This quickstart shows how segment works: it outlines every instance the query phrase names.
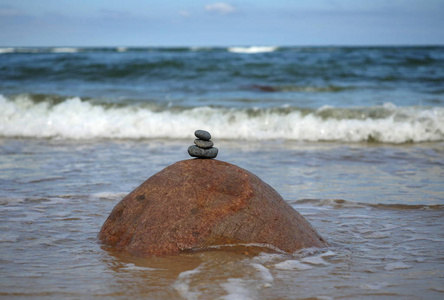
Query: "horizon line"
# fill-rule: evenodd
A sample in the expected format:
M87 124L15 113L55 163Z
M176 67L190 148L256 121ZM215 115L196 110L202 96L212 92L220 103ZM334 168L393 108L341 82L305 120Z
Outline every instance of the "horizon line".
M40 46L34 45L21 46L15 45L0 45L0 48L220 48L243 47L270 47L287 48L310 47L437 47L444 46L444 43L438 43L434 44L430 43L423 43L419 44L314 44L296 45L284 44L280 45L262 44L252 44L244 45L240 44L224 45L38 45Z

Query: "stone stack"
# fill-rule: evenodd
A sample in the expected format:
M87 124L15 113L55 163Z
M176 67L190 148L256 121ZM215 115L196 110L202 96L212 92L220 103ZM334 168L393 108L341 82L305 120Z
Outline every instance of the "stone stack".
M196 130L194 134L198 138L194 140L195 145L193 145L188 148L188 152L190 156L198 158L207 158L211 159L216 157L218 153L218 148L213 147L214 144L211 140L211 134L208 132L204 130Z

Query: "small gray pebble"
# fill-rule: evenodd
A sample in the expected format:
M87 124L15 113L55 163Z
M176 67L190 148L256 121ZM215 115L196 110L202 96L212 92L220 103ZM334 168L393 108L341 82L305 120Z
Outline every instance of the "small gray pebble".
M193 145L188 148L188 152L190 156L200 158L214 158L216 157L218 153L218 149L214 147L207 149L199 148L198 146L194 145Z
M195 134L196 137L200 139L205 141L209 141L211 138L211 134L208 132L204 130L196 130L194 134Z
M212 147L213 147L214 143L210 140L206 141L201 139L196 139L194 140L195 146L196 144L199 148L208 149Z

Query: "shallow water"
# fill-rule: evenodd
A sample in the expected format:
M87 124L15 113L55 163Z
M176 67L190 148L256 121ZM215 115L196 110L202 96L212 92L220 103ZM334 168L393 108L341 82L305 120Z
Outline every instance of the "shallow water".
M236 164L254 173L271 185L317 229L333 245L328 249L308 249L295 254L269 253L252 255L257 249L253 247L233 252L226 249L154 258L137 258L113 252L97 243L97 233L114 206L126 194L150 176L178 160L187 159L186 149L193 140L114 140L80 141L31 139L0 139L0 295L9 298L98 298L243 299L332 299L341 298L442 299L444 295L444 216L443 169L444 159L442 143L396 145L370 144L309 143L282 141L247 142L243 141L213 140L220 151L218 159Z

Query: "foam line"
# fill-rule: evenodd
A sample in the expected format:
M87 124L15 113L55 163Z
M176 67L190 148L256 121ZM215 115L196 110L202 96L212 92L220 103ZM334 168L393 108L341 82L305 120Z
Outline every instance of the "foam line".
M122 139L163 138L192 138L192 132L204 124L206 129L219 139L252 140L272 140L276 139L302 141L331 141L354 142L367 141L389 143L444 141L444 108L438 107L427 108L407 107L397 107L391 104L370 109L377 112L374 117L355 117L356 111L352 109L347 110L330 108L323 108L309 112L296 108L231 109L227 108L202 107L186 108L167 108L161 109L144 106L109 106L96 104L76 98L70 98L55 104L47 102L35 102L23 95L12 100L0 95L0 137L51 138L80 139L95 139L99 138Z

